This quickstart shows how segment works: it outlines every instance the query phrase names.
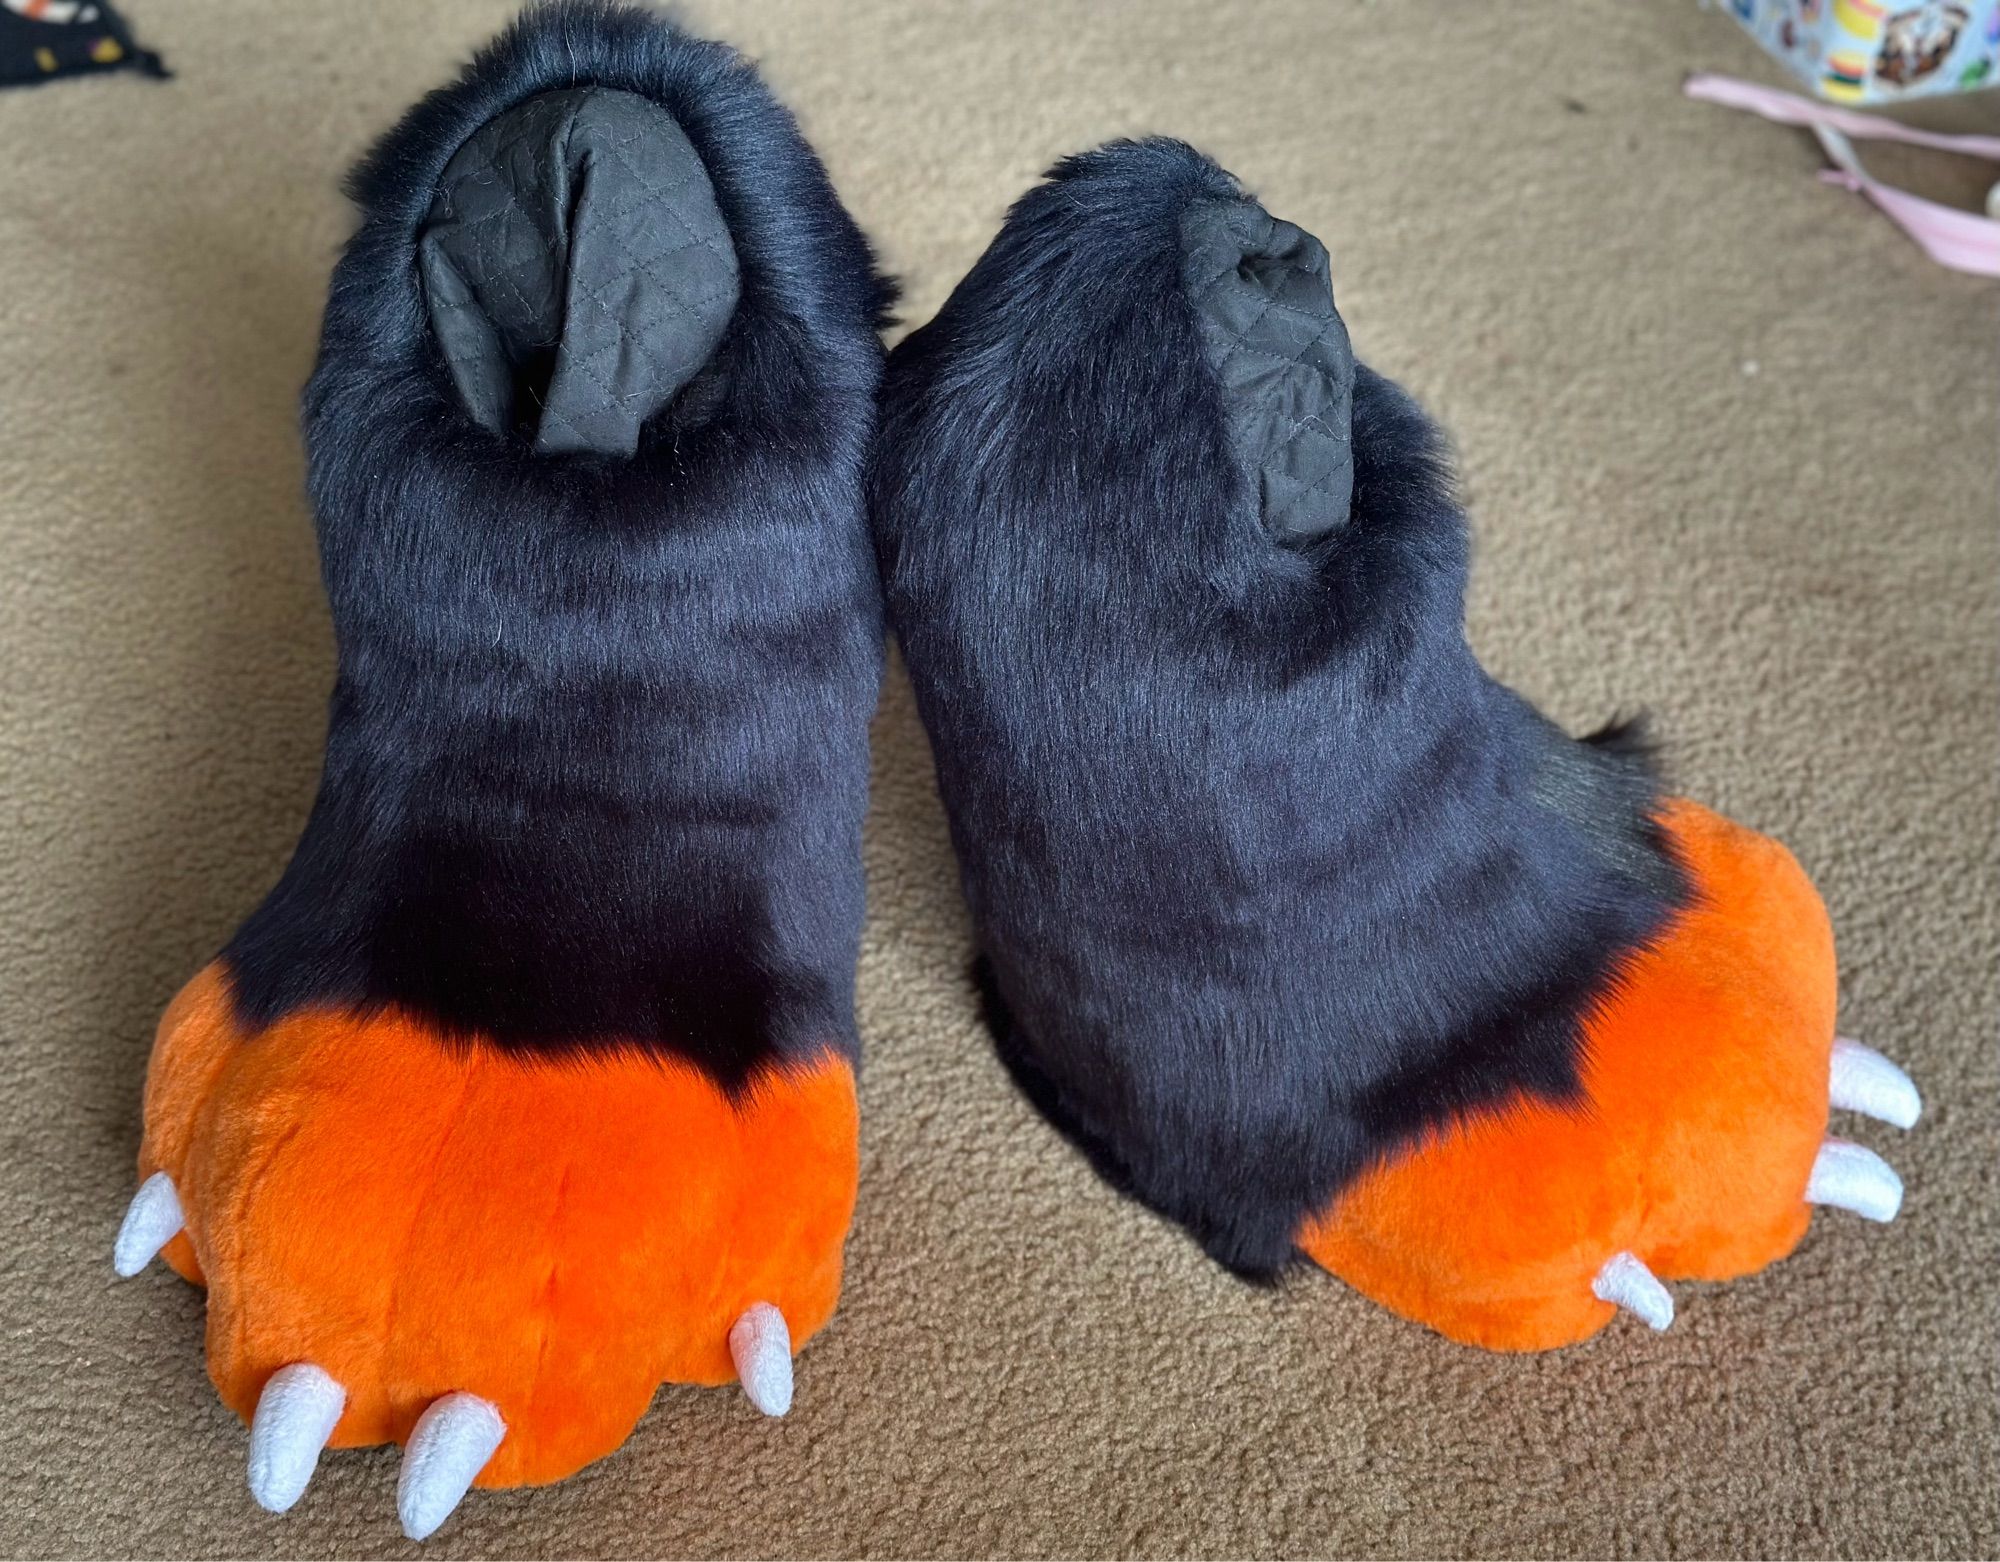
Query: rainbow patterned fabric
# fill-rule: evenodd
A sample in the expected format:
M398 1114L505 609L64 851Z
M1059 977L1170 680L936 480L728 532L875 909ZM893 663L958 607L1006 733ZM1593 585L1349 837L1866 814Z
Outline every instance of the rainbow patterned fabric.
M2000 84L2000 0L1727 0L1730 13L1779 61L1823 98L1838 102L1876 104Z

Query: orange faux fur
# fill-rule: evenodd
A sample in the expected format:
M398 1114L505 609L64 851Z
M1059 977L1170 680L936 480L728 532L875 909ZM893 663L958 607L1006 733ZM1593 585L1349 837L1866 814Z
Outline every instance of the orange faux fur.
M1498 1349L1535 1350L1579 1341L1605 1325L1616 1309L1593 1294L1591 1281L1609 1256L1628 1249L1661 1278L1724 1279L1749 1273L1788 1254L1808 1228L1807 1181L1826 1128L1836 993L1832 932L1818 895L1784 847L1688 802L1673 804L1665 821L1697 888L1697 901L1652 949L1636 959L1587 1031L1586 1106L1574 1110L1527 1102L1465 1123L1361 1179L1301 1234L1300 1245L1320 1264L1383 1304L1456 1340Z
M253 1036L235 1025L224 969L210 965L181 992L162 1019L147 1081L140 1174L170 1173L187 1221L163 1255L185 1277L208 1285L208 1367L224 1401L248 1420L271 1373L303 1360L328 1371L348 1393L334 1447L404 1440L431 1399L461 1389L493 1401L509 1429L480 1486L551 1482L619 1446L662 1381L715 1384L734 1378L726 1333L750 1303L771 1302L785 1314L796 1350L834 1309L857 1176L856 1105L851 1069L831 1052L811 1070L765 1074L735 1103L692 1067L635 1052L535 1062L476 1044L449 1044L407 1016L300 1012Z

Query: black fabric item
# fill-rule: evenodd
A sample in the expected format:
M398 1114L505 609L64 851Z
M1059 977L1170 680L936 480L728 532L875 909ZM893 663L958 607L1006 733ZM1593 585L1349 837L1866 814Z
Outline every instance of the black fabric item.
M702 162L683 132L657 103L629 92L582 87L542 94L496 117L469 138L447 164L419 245L430 326L471 416L494 432L519 430L544 452L586 450L630 456L644 424L701 369L719 342L738 301L739 273L735 252Z
M1186 289L1223 397L1235 451L1258 486L1260 521L1275 540L1301 546L1345 523L1352 491L1351 406L1355 366L1347 332L1333 304L1328 254L1319 240L1246 200L1206 200L1189 203L1180 223Z
M162 80L170 75L158 54L138 46L127 23L106 0L49 0L41 16L33 17L0 7L0 87L30 85L66 76L113 71L133 71Z
M1480 669L1462 632L1468 544L1435 429L1403 392L1364 366L1351 370L1351 420L1339 416L1349 363L1316 244L1272 221L1227 174L1185 144L1149 140L1070 158L1016 204L997 238L933 321L898 344L887 372L869 497L890 613L929 733L980 953L978 977L999 1052L1021 1087L1115 1185L1183 1224L1219 1260L1245 1276L1270 1277L1294 1256L1295 1235L1356 1173L1438 1125L1527 1096L1576 1102L1580 1021L1689 894L1658 821L1655 771L1627 728L1575 743ZM1268 481L1285 422L1311 417L1330 435L1296 493ZM1352 462L1350 503L1337 504L1342 428ZM1238 365L1230 343L1256 343L1260 368ZM1265 337L1260 295L1286 317Z
M767 1067L832 1048L854 1055L853 982L863 910L860 834L882 650L879 596L861 503L888 295L861 237L791 119L741 57L633 8L571 3L534 9L389 133L352 176L362 223L335 270L317 362L303 403L308 475L339 655L320 793L291 864L222 955L244 1023L253 1029L303 1005L410 1011L454 1041L541 1056L636 1048L690 1061L733 1090ZM657 104L693 149L737 260L738 299L718 342L681 390L639 425L630 455L554 451L473 417L432 334L418 252L446 166L472 136L523 105L580 85ZM664 192L693 189L667 137L648 138L644 176ZM568 179L574 166L551 147L535 164ZM578 135L580 114L550 118L550 135Z

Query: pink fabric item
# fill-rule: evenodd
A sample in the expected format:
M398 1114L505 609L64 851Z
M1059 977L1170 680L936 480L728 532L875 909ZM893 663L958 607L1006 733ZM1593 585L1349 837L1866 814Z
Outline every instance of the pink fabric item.
M2000 162L2000 137L1928 132L1737 79L1706 73L1689 76L1683 88L1689 98L1752 112L1775 122L1811 128L1836 167L1822 172L1822 179L1864 195L1940 265L1970 274L2000 278L2000 222L1930 201L1876 181L1866 173L1847 138L1891 140Z

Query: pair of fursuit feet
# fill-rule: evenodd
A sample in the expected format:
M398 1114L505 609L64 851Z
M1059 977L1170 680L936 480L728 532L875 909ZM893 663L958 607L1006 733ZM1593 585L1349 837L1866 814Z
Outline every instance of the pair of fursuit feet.
M250 1489L272 1511L299 1500L324 1446L403 1444L398 1513L410 1537L433 1532L471 1487L553 1482L619 1446L662 1384L737 1383L766 1415L790 1407L794 1354L834 1312L857 1177L855 968L863 911L860 833L885 628L899 638L931 738L979 949L976 976L998 1048L1023 1090L1113 1185L1179 1223L1224 1266L1266 1280L1303 1256L1452 1339L1517 1351L1583 1340L1623 1307L1664 1328L1672 1279L1740 1276L1788 1253L1819 1203L1889 1219L1901 1187L1873 1152L1826 1136L1830 1106L1910 1125L1919 1100L1893 1064L1834 1033L1835 967L1826 912L1783 848L1664 791L1633 730L1572 740L1483 672L1462 633L1468 542L1434 427L1400 389L1354 359L1320 246L1183 143L1123 142L1066 161L1023 199L939 316L883 358L888 287L796 124L742 58L643 12L570 2L532 11L388 134L352 176L361 224L336 269L304 414L309 484L339 647L322 782L295 856L274 890L165 1012L146 1083L139 1189L114 1248L121 1275L159 1258L207 1291L207 1363L221 1397L249 1423Z

